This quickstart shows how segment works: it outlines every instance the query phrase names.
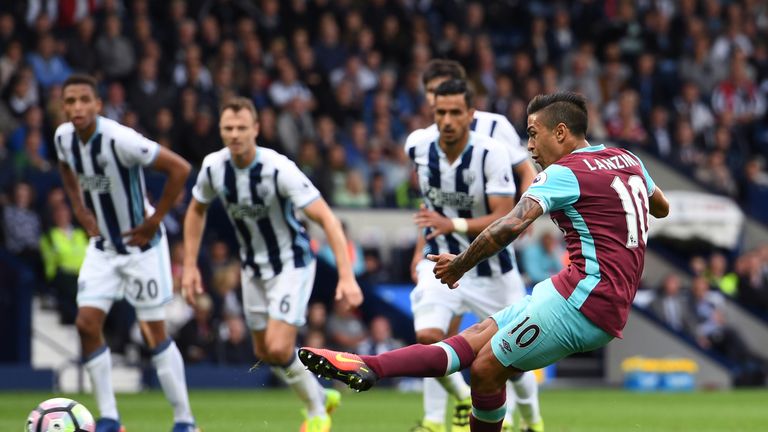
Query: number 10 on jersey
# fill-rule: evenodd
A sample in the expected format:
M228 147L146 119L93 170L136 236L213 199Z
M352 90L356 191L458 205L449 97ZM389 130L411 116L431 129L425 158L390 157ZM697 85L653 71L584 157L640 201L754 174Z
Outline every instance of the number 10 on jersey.
M625 182L618 176L614 177L611 186L617 193L624 209L627 223L627 236L626 247L630 249L638 247L639 241L638 235L642 235L643 243L647 243L648 227L648 213L649 199L645 183L640 176L633 175Z

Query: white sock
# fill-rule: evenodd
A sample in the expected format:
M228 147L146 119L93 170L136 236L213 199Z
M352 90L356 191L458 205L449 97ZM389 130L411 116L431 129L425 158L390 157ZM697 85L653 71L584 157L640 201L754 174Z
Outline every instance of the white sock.
M174 416L174 422L181 423L194 423L188 396L185 373L185 368L181 354L173 340L169 338L155 348L152 358L152 362L156 370L158 378L167 400L172 404Z
M448 393L458 401L462 401L471 397L471 390L469 385L465 381L463 376L459 371L448 376L435 378Z
M111 370L112 366L111 359L111 353L108 347L105 345L89 356L89 358L85 361L84 366L90 377L92 386L99 410L100 417L119 420L119 415L117 409L115 396L111 379Z
M514 414L516 406L516 397L512 381L507 379L506 386L506 397L507 395L506 404L506 412L504 422L505 424L514 425Z
M307 417L326 416L325 405L325 391L312 373L307 370L298 358L295 353L292 360L286 367L274 366L270 369L284 382L291 387L307 407Z
M538 384L536 380L534 372L529 371L524 373L520 379L512 382L521 419L529 425L537 423L541 420L541 416L539 407L538 390Z
M424 420L441 424L445 423L446 407L448 399L448 394L441 383L436 378L424 378L423 385L423 398Z

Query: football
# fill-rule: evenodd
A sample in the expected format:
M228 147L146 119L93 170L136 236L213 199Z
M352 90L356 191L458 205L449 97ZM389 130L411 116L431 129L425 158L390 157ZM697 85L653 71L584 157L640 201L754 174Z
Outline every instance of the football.
M29 414L24 432L95 432L95 422L91 414L86 407L76 401L65 398L52 398L41 403Z

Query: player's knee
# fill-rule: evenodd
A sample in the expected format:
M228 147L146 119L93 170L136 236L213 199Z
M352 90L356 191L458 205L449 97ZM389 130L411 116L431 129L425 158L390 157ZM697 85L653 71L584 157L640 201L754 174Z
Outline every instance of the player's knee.
M91 337L95 337L100 333L101 329L101 322L97 318L90 315L82 313L78 313L75 323L78 333L82 336Z
M265 355L265 360L271 364L276 365L283 365L287 363L292 359L294 352L293 345L282 341L271 341L267 343Z
M446 337L445 333L438 329L425 329L417 332L416 337L418 343L423 344L433 344L442 341Z
M477 356L470 367L470 372L473 391L476 391L482 394L489 394L494 393L505 386L505 379L499 376L497 368L492 364L487 356Z

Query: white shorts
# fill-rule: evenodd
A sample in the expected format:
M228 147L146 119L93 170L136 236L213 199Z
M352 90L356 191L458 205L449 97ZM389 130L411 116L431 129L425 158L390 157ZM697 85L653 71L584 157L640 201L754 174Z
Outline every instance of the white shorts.
M88 306L108 312L114 301L124 298L135 308L137 317L141 321L161 321L165 319L165 304L172 300L173 290L170 259L167 239L164 234L157 245L143 252L123 255L113 251L103 251L96 248L94 237L90 241L83 264L79 273L77 301L79 307Z
M268 320L273 319L279 320L298 327L304 325L307 306L313 287L316 268L316 263L314 260L305 267L285 269L278 275L266 280L256 277L250 267L245 267L241 273L241 282L243 295L244 311L248 327L252 330L259 331L266 329Z
M525 287L518 271L514 269L504 274L490 277L480 277L467 274L459 280L459 287L452 290L435 278L433 271L435 263L423 259L417 266L418 284L410 294L411 306L414 316L414 327L416 331L434 327L447 333L452 318L467 312L472 312L481 320L522 299L525 295Z

